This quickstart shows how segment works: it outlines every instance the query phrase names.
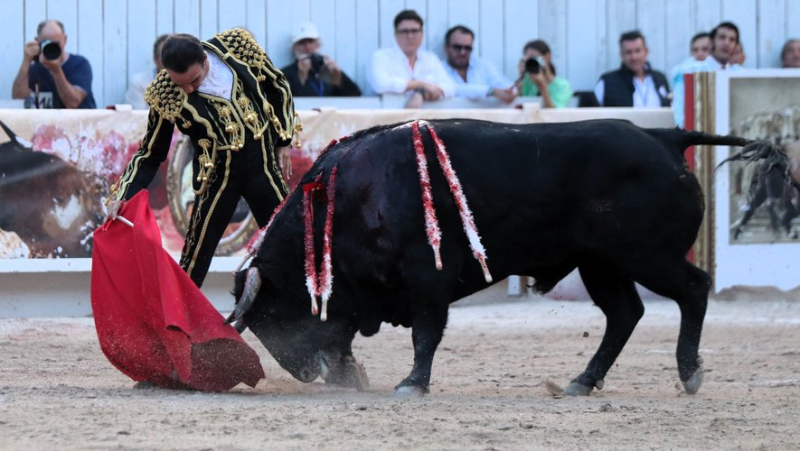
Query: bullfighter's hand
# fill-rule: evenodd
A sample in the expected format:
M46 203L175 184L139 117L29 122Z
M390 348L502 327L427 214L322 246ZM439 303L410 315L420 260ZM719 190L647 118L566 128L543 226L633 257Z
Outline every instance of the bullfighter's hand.
M116 220L123 201L119 200L112 200L108 202L107 209L107 213L105 221L106 222L109 220Z
M280 147L277 149L278 159L284 180L288 183L291 177L292 173L292 165L290 153L290 147Z

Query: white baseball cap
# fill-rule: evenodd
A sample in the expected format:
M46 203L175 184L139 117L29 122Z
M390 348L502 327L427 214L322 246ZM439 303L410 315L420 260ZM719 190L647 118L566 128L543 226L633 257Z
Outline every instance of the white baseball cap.
M301 24L294 30L292 44L294 45L299 41L305 39L319 39L319 34L316 26L311 22L305 22Z

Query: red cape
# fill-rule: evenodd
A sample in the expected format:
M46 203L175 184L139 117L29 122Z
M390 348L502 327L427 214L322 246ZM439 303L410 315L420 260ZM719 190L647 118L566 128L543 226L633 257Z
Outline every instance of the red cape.
M107 222L95 231L92 260L91 301L97 333L102 351L113 365L135 381L148 381L165 388L191 388L204 391L225 391L242 382L252 387L265 376L257 355L231 326L223 324L224 320L178 264L162 247L160 232L148 203L148 192L143 190L122 207L120 215L134 223L132 228L119 220Z

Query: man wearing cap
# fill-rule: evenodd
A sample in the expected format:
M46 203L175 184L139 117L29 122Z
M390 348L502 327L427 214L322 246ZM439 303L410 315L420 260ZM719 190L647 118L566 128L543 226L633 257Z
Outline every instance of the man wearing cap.
M316 26L310 22L304 22L293 32L292 49L295 59L293 63L281 69L289 83L293 96L310 97L333 96L360 96L361 92L359 87L342 71L334 60L327 55L322 55L318 53L321 46L321 40Z

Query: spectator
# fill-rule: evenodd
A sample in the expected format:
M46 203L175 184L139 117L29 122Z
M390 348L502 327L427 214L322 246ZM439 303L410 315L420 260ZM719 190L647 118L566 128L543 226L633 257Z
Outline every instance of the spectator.
M406 107L411 108L421 107L423 101L433 101L453 96L455 92L455 85L448 75L442 63L434 53L420 48L423 38L423 19L413 10L403 10L394 18L394 29L397 46L377 50L373 55L367 74L372 89L379 94L392 93L405 94L407 98Z
M652 70L647 59L649 51L646 45L644 36L638 31L631 31L622 34L619 41L620 51L622 62L620 69L603 74L595 87L595 95L600 106L611 107L657 108L669 106L669 86L666 78L663 73Z
M706 32L701 32L694 35L690 44L690 55L694 60L701 61L705 60L710 55L712 44L710 34Z
M153 62L155 67L148 70L136 73L131 78L125 98L127 103L132 105L133 109L141 110L145 110L149 108L148 104L144 101L144 94L147 87L160 71L164 69L161 59L161 49L164 42L170 35L168 34L163 34L156 39L153 45Z
M541 96L543 107L548 108L563 108L567 107L573 95L572 89L568 80L556 75L556 70L552 62L552 54L549 46L544 40L535 40L527 43L523 50L523 57L519 63L520 77L516 83L521 96Z
M445 68L455 84L455 96L473 99L481 99L492 95L505 103L511 103L516 96L513 82L506 77L492 64L488 61L473 55L474 32L461 24L449 29L445 36L445 52L447 56L447 64Z
M699 32L693 36L690 45L690 56L674 67L670 72L670 78L671 84L674 88L678 83L678 77L684 76L680 72L681 68L704 60L709 56L711 48L711 41L709 33L705 32Z
M712 43L711 53L704 61L686 61L675 68L674 93L672 107L676 123L680 127L684 127L684 75L699 72L711 72L721 70L740 70L741 65L737 64L736 47L740 43L738 27L731 22L722 22L709 33ZM741 60L743 62L743 51Z
M47 20L40 23L37 28L37 36L25 45L22 63L13 84L12 97L16 99L29 99L33 93L31 108L78 108L89 109L97 107L91 90L92 80L92 69L87 59L79 55L66 53L67 37L62 23L56 20Z
M800 68L800 39L789 39L784 45L781 52L781 60L783 68Z
M293 33L292 49L295 59L293 63L281 69L289 83L294 97L345 96L361 96L361 90L339 67L335 61L327 55L320 55L318 52L321 46L321 40L316 26L310 22L304 22Z

